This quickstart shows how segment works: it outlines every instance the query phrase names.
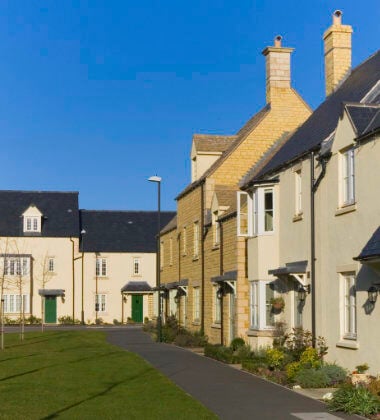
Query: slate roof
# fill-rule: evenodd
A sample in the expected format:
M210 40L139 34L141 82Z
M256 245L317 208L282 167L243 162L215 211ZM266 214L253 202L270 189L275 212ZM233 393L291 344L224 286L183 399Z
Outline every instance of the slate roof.
M85 252L156 252L157 220L157 212L149 211L114 211L80 210L81 224L81 229L85 229L86 233L83 237L82 245ZM161 213L161 223L164 227L175 215L175 212L165 211Z
M231 145L232 141L236 139L236 136L213 135L209 134L193 134L193 140L195 147L198 152L223 152Z
M79 237L79 230L78 192L62 192L40 191L0 191L0 236L11 237L31 236L31 234L23 234L23 219L22 214L32 205L36 206L43 216L41 227L41 233L33 233L33 236L56 237Z
M174 230L177 226L177 214L175 214L175 215L167 224L161 231L162 235L164 233L170 232L168 231Z
M254 115L240 130L237 134L236 139L232 142L230 146L211 166L200 178L189 185L181 192L180 192L176 198L176 201L203 183L207 177L213 173L226 159L244 140L253 129L256 128L269 112L271 108L269 103Z
M313 150L318 150L322 141L328 137L336 128L341 112L343 102L360 102L369 91L380 79L380 50L354 69L343 83L331 94L326 99L298 129L290 136L289 140L285 143L268 163L255 175L255 179L263 177L278 170L283 166L297 159Z
M380 123L380 105L371 105L359 103L355 103L353 104L346 104L345 108L354 127L358 136L365 134L377 128ZM377 127L375 126L377 121Z
M380 227L378 227L359 255L353 259L355 260L363 261L368 260L380 257Z
M150 285L145 281L129 281L128 283L121 288L121 292L148 292L152 291L152 289Z

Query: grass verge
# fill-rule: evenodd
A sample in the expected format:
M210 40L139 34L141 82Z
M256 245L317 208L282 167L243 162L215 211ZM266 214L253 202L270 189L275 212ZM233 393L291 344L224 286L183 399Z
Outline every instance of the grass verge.
M213 419L217 417L188 395L137 355L123 350L106 342L104 333L91 331L53 331L42 333L27 333L25 341L20 343L17 334L6 334L6 349L0 353L0 392L1 398L0 419L51 419L55 418L70 419Z

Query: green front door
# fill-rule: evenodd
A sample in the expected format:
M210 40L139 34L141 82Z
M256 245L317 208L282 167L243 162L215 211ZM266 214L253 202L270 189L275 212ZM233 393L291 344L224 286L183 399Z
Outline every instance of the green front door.
M56 323L57 321L57 313L56 300L56 296L45 296L45 323Z
M141 295L132 295L132 318L134 322L138 322L139 323L143 322L143 296Z

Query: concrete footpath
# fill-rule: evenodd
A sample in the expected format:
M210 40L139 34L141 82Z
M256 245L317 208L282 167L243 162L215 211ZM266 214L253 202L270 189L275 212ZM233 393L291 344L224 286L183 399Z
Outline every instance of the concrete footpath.
M202 403L222 419L254 419L263 420L267 419L276 420L299 419L309 420L358 419L361 417L334 413L328 413L324 404L320 402L298 394L285 388L266 381L248 373L234 369L224 364L171 345L153 342L148 334L137 328L107 330L107 337L109 342L141 356L169 378L186 392Z

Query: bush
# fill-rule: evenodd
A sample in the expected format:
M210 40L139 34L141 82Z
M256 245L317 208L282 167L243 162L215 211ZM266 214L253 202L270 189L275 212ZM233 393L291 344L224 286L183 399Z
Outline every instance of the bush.
M100 317L98 318L96 318L95 323L97 325L103 325L104 323L103 319Z
M317 369L321 367L321 361L320 361L318 352L315 348L311 347L307 347L302 353L300 356L300 363L302 367L309 368L313 368Z
M116 325L121 325L121 322L119 320L115 319L113 319L113 324Z
M285 372L283 371L276 370L274 371L270 371L270 369L267 373L267 374L264 375L267 379L282 385L286 385L287 383L287 377Z
M374 395L380 397L380 379L372 379L367 386L368 390Z
M265 361L264 360L256 359L252 359L250 360L243 360L242 363L242 368L250 372L257 373L259 373L265 370L269 370L267 365Z
M174 345L175 344L182 347L204 347L207 343L207 337L202 334L198 332L193 333L189 331L185 330L183 330L175 337L174 341Z
M306 368L301 368L297 373L294 378L296 383L300 385L303 388L323 388L329 386L329 378L327 374L322 369Z
M338 365L334 364L329 364L327 363L322 366L321 370L324 371L327 375L329 379L329 386L334 386L334 385L343 383L347 378L348 373L345 369Z
M300 363L301 362L291 362L293 363L289 363L286 367L286 373L287 377L290 382L294 382L296 376L301 369L302 367Z
M76 319L72 320L74 319L69 315L65 315L67 316L62 316L58 318L58 322L62 325L69 325L76 324L80 324L80 321Z
M286 337L284 345L289 352L291 352L295 360L299 360L302 354L307 348L312 347L313 341L313 337L310 331L299 328L293 328L292 332ZM326 340L322 337L318 337L315 341L319 359L322 359L327 352Z
M204 349L204 352L205 356L221 361L227 363L233 363L236 361L235 360L232 349L230 347L226 347L221 345L217 345L207 344Z
M234 353L234 355L237 361L241 362L252 359L253 352L252 351L250 346L248 345L244 345L239 347L238 348Z
M240 337L237 337L233 339L230 344L231 349L234 351L238 350L239 347L245 346L246 343L245 343L244 339Z
M42 320L41 318L38 318L32 315L30 316L29 317L25 319L25 323L32 325L41 324Z
M359 414L367 417L376 414L380 411L380 399L374 395L366 388L362 386L355 387L351 384L345 384L335 392L332 399L328 402L329 408L333 411L343 411L350 414Z
M267 363L270 369L274 370L278 370L281 368L284 358L284 352L277 348L269 348L266 353L266 355Z

